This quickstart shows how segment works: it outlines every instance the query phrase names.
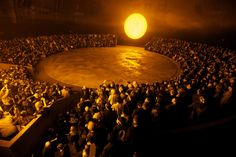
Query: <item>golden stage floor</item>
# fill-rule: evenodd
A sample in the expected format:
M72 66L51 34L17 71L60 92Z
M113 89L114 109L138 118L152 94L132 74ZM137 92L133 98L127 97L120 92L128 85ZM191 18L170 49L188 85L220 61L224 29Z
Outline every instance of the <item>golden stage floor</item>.
M128 81L136 81L139 83L153 82L165 80L176 77L179 73L180 69L177 63L165 56L152 52L147 51L140 47L122 46L116 46L118 47L104 48L84 48L73 50L66 52L50 56L42 61L39 65L39 72L38 79L49 79L53 80L58 81L63 84L80 87L85 86L91 88L95 88L99 86L104 80L113 81L116 83L125 83Z

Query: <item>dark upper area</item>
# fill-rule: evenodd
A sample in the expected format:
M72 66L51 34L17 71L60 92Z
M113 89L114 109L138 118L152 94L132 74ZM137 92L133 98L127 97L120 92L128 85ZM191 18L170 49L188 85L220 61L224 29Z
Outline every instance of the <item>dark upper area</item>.
M235 10L236 2L233 0L226 0L222 1L218 0L191 0L193 1L181 0L119 0L119 2L115 0L31 0L0 0L0 38L13 38L19 36L31 36L48 34L83 33L116 33L118 36L118 44L139 45L143 46L154 34L159 36L204 42L208 42L215 45L219 45L235 49L235 41L234 37L236 33ZM147 18L148 24L148 31L144 37L137 41L132 41L125 36L123 29L123 24L126 17L133 12L137 12L141 13Z

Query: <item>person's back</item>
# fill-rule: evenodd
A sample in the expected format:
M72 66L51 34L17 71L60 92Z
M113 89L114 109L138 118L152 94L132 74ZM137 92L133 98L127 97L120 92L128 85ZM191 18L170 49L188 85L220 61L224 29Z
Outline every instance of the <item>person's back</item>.
M44 146L42 153L42 157L54 157L55 156L54 153L53 148L52 150L51 142L47 141Z

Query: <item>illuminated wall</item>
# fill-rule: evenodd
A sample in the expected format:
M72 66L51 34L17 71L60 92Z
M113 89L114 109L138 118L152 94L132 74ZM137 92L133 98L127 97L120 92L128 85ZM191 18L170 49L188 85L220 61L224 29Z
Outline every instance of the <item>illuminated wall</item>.
M143 14L148 21L149 28L148 30L150 34L154 32L161 33L184 32L209 33L216 33L234 30L236 33L236 23L235 19L236 11L236 0L156 0L79 0L0 0L0 34L5 31L2 29L10 29L5 26L6 23L20 24L22 23L26 24L31 23L44 23L49 24L58 23L76 27L80 27L82 31L84 26L91 31L97 31L97 29L115 32L121 32L123 27L122 26L124 21L129 14L135 12L139 12Z

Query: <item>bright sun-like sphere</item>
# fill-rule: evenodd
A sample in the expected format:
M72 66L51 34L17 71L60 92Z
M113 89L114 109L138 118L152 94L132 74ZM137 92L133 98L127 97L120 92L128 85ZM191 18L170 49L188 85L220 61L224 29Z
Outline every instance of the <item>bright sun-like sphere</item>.
M132 39L138 39L142 37L146 32L147 28L147 22L144 16L138 13L134 13L134 14L129 15L125 21L124 25L124 29L127 36Z

